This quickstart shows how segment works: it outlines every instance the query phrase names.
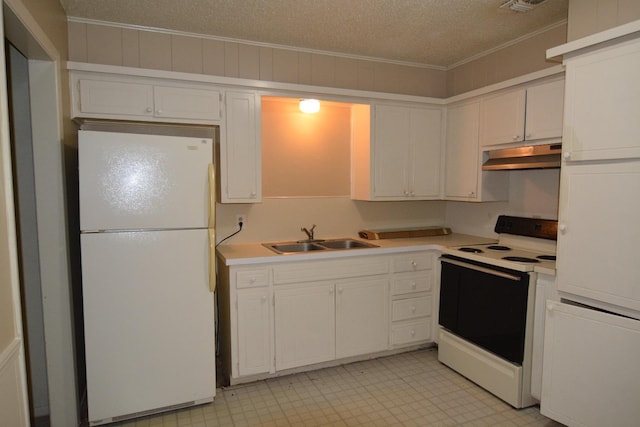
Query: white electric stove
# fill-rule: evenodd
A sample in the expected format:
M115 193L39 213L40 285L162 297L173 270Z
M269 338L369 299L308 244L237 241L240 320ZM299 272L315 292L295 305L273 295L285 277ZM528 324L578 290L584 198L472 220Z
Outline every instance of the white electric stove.
M439 316L439 360L486 389L516 408L526 407L538 403L531 392L533 345L533 330L537 266L555 270L555 258L557 221L507 216L499 216L494 230L499 234L498 243L446 248L441 257L441 274Z

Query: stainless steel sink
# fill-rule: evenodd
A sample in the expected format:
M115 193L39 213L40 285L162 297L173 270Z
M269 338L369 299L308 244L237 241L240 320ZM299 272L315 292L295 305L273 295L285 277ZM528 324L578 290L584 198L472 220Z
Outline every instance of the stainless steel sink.
M321 250L327 249L314 243L306 242L286 242L284 243L280 243L262 244L266 247L280 254L285 254L305 252Z
M324 247L331 249L347 249L370 248L374 248L379 246L368 243L352 239L337 239L333 240L329 240L322 242L317 243Z
M318 251L347 250L352 249L375 248L379 246L372 244L352 239L342 239L320 240L312 242L289 242L267 243L263 243L263 246L279 254L289 254L302 253L314 251Z

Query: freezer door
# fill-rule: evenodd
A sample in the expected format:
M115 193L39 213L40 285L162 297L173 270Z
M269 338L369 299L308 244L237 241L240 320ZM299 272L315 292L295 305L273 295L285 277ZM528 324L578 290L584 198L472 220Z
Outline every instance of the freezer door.
M545 325L541 413L564 424L572 426L638 426L640 415L639 397L640 393L640 320L623 317L600 311L553 301L547 301Z
M211 401L215 393L215 357L214 296L209 290L207 257L208 231L204 229L143 232L95 233L81 235L88 406L89 418L92 422L180 405Z
M79 131L79 170L80 226L82 231L184 228L207 228L210 192L209 187L208 167L213 161L213 143L212 139L93 131ZM211 198L215 192L211 188Z

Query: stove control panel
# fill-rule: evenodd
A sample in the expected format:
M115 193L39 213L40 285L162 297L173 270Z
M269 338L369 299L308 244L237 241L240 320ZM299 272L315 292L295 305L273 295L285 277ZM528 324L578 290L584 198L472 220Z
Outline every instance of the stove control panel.
M557 240L557 235L558 221L554 220L534 218L518 217L504 215L500 215L495 226L494 231L499 234L505 233L515 235L532 237L553 240Z

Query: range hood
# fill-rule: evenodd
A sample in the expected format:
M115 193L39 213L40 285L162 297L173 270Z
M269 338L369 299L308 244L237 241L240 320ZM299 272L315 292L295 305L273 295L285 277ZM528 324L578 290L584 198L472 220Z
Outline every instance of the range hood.
M488 151L489 157L487 161L483 164L482 169L490 171L499 170L543 169L544 168L559 168L561 164L561 151L562 147L561 143L548 144L499 149Z

